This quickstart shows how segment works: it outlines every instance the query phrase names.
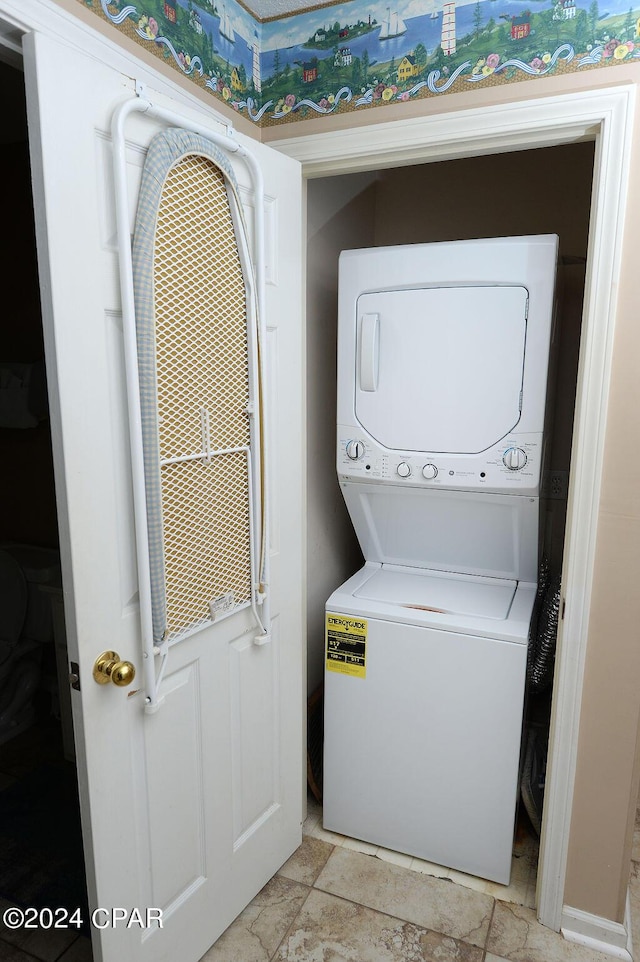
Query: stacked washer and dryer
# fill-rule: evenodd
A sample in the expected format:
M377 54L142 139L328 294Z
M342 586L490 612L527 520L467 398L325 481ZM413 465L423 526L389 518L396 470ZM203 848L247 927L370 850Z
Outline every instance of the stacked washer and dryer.
M323 826L331 830L504 884L509 882L517 797L528 639L537 586L540 492L558 238L547 235L346 251L340 256L339 287L337 466L339 481L366 565L332 594L327 603Z

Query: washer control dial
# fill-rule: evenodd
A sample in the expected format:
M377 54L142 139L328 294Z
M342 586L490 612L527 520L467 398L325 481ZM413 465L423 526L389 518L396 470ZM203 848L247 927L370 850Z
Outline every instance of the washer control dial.
M438 470L436 466L432 463L428 463L423 466L422 471L422 476L427 480L432 480L436 478L438 474Z
M408 478L411 474L411 467L407 462L403 461L398 464L396 471L398 475L402 478Z
M365 453L365 447L363 442L358 440L350 440L346 446L346 454L351 460L356 461L362 458Z
M516 447L511 447L506 450L503 455L503 463L510 471L517 471L523 469L527 462L527 455L523 448Z

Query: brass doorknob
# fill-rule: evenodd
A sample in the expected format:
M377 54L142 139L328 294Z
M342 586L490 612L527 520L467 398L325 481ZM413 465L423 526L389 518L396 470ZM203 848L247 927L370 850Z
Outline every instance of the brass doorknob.
M113 650L108 650L99 655L94 664L93 673L94 680L99 684L108 684L109 680L119 687L125 687L132 683L135 677L135 666L130 662L121 660L119 654Z

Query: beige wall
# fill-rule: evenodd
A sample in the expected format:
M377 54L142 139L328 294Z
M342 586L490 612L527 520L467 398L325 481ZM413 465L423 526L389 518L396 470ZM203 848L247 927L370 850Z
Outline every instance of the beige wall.
M622 919L627 886L631 840L638 788L636 759L640 697L640 457L637 446L640 399L640 327L638 323L638 254L640 247L640 125L637 118L633 152L617 316L597 542L597 556L592 599L575 794L570 839L570 854L566 890L568 903L608 918Z
M307 291L307 405L308 431L307 454L308 475L307 502L307 645L308 689L310 693L322 682L324 666L324 617L325 603L330 593L362 565L362 557L337 482L335 468L337 291L338 287L338 257L340 250L371 245L374 232L375 180L369 173L309 182L307 215L308 233Z
M640 455L636 441L640 384L638 373L639 339L636 302L637 251L640 246L640 230L632 215L640 209L640 145L637 129L631 164L631 181L614 345L613 377L607 426L607 439L597 538L597 561L589 623L589 637L578 750L576 789L573 807L565 902L573 907L613 920L622 921L628 877L632 820L638 785L636 750L640 710L640 645L637 640L640 609ZM610 67L452 94L402 105L350 113L262 130L262 140L276 143L279 139L380 122L468 109L480 110L491 104L515 102L622 83L640 84L640 64L622 64ZM56 0L77 15L89 17L75 0ZM568 191L572 190L571 172L562 172ZM130 55L141 56L139 48Z

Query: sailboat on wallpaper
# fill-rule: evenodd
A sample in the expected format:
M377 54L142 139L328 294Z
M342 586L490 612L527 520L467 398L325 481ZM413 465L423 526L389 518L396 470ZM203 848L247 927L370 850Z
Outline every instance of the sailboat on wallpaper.
M222 13L220 18L219 31L220 35L224 37L231 42L235 42L234 30L225 4L222 9Z
M403 35L407 30L405 23L395 10L392 14L389 6L387 9L387 19L383 21L379 35L380 40L389 39Z
M78 0L118 27L133 28L138 43L151 44L179 71L204 84L211 93L258 124L305 119L466 90L487 83L493 85L548 75L640 60L640 0L606 0L607 13L596 14L597 0L539 0L528 10L521 10L530 0L508 0L505 10L485 22L492 0L402 0L381 0L380 7L372 9L371 0L352 0L348 21L341 5L335 9L337 18L328 18L323 6L314 6L282 21L275 18L257 27L242 0L138 0L123 7L124 0ZM213 38L220 41L220 50L213 48ZM310 47L318 57L309 57Z

